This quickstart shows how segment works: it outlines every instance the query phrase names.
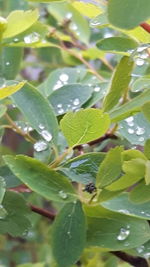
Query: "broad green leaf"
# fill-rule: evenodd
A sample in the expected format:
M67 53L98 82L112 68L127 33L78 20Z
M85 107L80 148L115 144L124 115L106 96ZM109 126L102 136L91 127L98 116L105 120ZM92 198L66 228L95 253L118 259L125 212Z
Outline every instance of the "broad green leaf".
M128 0L124 1L118 0L109 0L108 7L108 18L111 24L112 24L117 27L125 29L131 29L137 26L142 22L143 22L149 18L150 16L150 1L148 0Z
M149 139L145 142L144 147L144 153L146 157L150 160L150 139Z
M125 161L123 164L122 168L125 173L131 176L136 176L138 178L143 178L145 173L146 168L145 167L146 161L142 159L136 158L137 159L133 159L129 161Z
M99 83L91 85L91 87L93 90L92 96L91 97L83 106L84 108L88 108L93 106L101 100L106 94L107 89L108 85L108 83L106 82L102 82L104 83Z
M147 121L142 113L140 113L134 116L131 116L124 120L119 123L119 133L125 138L132 144L137 145L144 145L145 141L150 137L149 133L150 129L150 123Z
M87 110L82 110L75 112L70 112L65 115L61 121L60 124L61 129L67 140L70 147L76 146L77 145L86 143L98 138L104 134L107 130L110 124L110 122L109 115L104 113L100 110L96 109L85 109Z
M48 99L50 103L53 107L55 111L56 115L67 113L65 112L75 110L81 107L91 96L92 92L92 88L88 86L79 84L70 84L62 87L61 90L57 90L52 93L48 98Z
M150 251L150 241L147 242L138 247L134 249L134 253L137 253L134 255L145 258L147 261L149 258L150 253L149 255Z
M75 0L72 4L74 8L76 8L82 15L87 16L90 18L92 18L100 14L101 12L102 14L102 9L98 6L92 3L87 3L76 1Z
M150 183L150 162L148 159L145 163L145 179L146 185L149 185Z
M48 102L31 84L27 83L20 91L15 94L14 94L12 98L14 102L25 116L27 120L34 129L47 141L51 141L51 138L55 143L57 139L58 129L57 121L55 116L53 110Z
M5 194L6 183L5 182L4 178L0 176L0 205L2 201Z
M125 150L122 152L123 160L123 161L127 161L138 158L145 160L146 160L146 156L141 151L134 149L135 150L131 149L127 149L129 150Z
M103 189L100 193L97 200L98 203L106 201L115 197L123 191L121 190L117 190L119 191L115 190L116 191L110 191L106 189Z
M80 40L86 43L88 43L89 42L90 32L87 20L80 14L80 12L70 4L66 2L54 2L49 4L48 11L61 23L63 23L65 19L71 20L71 22L69 25L69 29L74 32L74 33L79 39Z
M97 152L93 152L91 153L87 153L83 155L76 157L68 161L62 166L60 170L66 175L73 181L79 182L83 184L87 184L91 182L94 182L95 184L96 175L98 171L99 166L103 160L105 156L105 153L100 153L102 152L96 153Z
M72 186L69 182L66 177L63 176L55 171L51 169L41 162L36 159L25 156L19 155L15 157L11 156L5 156L4 158L6 163L14 174L25 184L32 190L39 194L40 195L50 200L66 202L72 201L76 196L75 197L75 192Z
M15 79L15 78L19 71L20 67L21 61L23 58L23 52L22 48L8 47L4 47L3 50L2 55L2 59L0 63L0 70L4 79L10 80Z
M132 51L138 47L138 43L132 39L124 37L112 37L103 39L102 40L97 42L97 44L96 44L99 49L107 52L118 53L120 52L125 53L129 53L130 55L131 51Z
M150 102L145 103L142 107L142 111L147 120L150 122Z
M140 180L141 180L141 176L136 176L135 174L133 175L129 173L125 173L127 174L122 175L119 179L108 186L105 188L111 191L123 190L124 189L128 188L133 185Z
M146 90L138 96L134 98L127 103L121 106L116 108L115 110L110 113L110 115L112 122L116 122L120 120L122 120L140 111L141 107L147 102L150 101L150 89Z
M150 79L147 77L144 77L136 79L134 83L132 84L131 88L132 92L141 92L145 89L149 88L150 86Z
M25 81L21 82L17 83L19 84L7 86L5 87L4 85L1 89L0 87L0 99L3 99L15 93L21 89L25 84Z
M105 158L101 164L99 168L97 176L96 181L97 186L101 188L105 187L110 184L114 181L118 179L119 179L120 175L121 175L122 163L122 158L121 153L123 150L123 148L121 147L117 147L112 149L107 153L107 154Z
M6 30L7 26L7 20L4 18L0 16L0 37L2 33Z
M19 236L26 233L29 229L31 226L30 222L27 217L28 216L30 212L23 197L19 194L14 192L8 191L5 195L2 204L3 206L7 212L7 214L4 219L0 220L0 232L1 234L6 233L8 233L13 236Z
M99 218L89 217L88 220L87 243L88 246L97 246L111 250L115 251L116 250L120 250L133 248L138 246L149 240L150 236L150 232L148 223L144 220L132 218L124 215L119 216L118 218L115 213L111 218Z
M6 187L9 188L15 187L21 184L21 182L11 171L6 165L2 166L0 168L0 176L1 176L5 179Z
M108 27L109 25L108 19L106 13L103 13L99 15L92 19L91 18L90 25L90 26L95 28L96 27L97 28Z
M142 182L140 183L131 191L129 196L131 201L132 201L138 204L139 203L144 203L150 201L150 185L145 185L145 182L144 181L140 181Z
M52 241L53 253L56 260L59 266L64 267L68 267L70 266L78 260L84 248L85 244L86 232L86 228L85 219L81 204L78 200L77 202L73 203L69 203L64 206L56 218L56 219L53 226L53 236Z
M142 218L147 220L150 219L149 204L150 204L149 202L142 204L140 204L134 203L129 200L128 193L124 193L108 201L101 203L102 206L107 209L118 213L125 214L128 216L130 216L137 217L142 219Z
M3 116L6 112L7 111L7 107L5 105L1 104L0 105L0 118L3 117Z
M79 83L81 79L85 76L86 72L86 69L80 68L79 67L75 68L69 68L65 67L67 68L59 68L51 72L47 78L38 88L42 93L44 95L47 97L51 94L53 93L53 91L57 90L63 87L64 85L69 84Z
M7 26L7 27L3 35L3 38L9 38L15 36L20 33L26 30L34 24L37 20L39 16L38 10L30 10L26 11L18 10L14 10L16 11L11 12L7 18L8 23Z
M118 102L121 97L123 93L125 93L128 88L131 78L131 73L133 69L133 61L130 57L124 56L119 63L113 75L112 79L108 93L105 98L104 101L103 105L104 111L110 111L114 106L118 104Z

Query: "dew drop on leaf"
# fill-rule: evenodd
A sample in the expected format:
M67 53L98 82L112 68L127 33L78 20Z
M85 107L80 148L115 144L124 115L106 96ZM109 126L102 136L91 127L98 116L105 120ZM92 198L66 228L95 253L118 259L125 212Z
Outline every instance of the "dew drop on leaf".
M51 133L46 130L42 130L41 132L41 136L48 142L50 142L52 138L52 137Z
M95 87L94 90L95 92L99 92L100 91L100 87Z
M130 134L134 134L134 130L130 128L128 130L129 135Z
M74 105L76 106L80 104L80 102L78 98L76 98L73 102Z
M24 37L24 41L27 45L28 44L34 43L39 41L40 37L40 35L38 33L34 32Z
M121 228L118 236L117 235L117 240L122 241L126 239L129 235L130 234L130 230L129 229Z
M59 196L63 199L67 199L68 196L67 195L62 189L60 192L59 190Z
M145 133L145 129L140 127L137 127L136 134L139 135L143 135Z
M47 148L48 147L46 142L41 140L37 142L34 144L34 150L38 152L40 152L46 150Z
M69 78L70 77L66 74L64 73L60 75L59 79L63 82L67 82Z
M137 58L135 61L136 65L139 66L143 66L145 62L144 59L141 58Z

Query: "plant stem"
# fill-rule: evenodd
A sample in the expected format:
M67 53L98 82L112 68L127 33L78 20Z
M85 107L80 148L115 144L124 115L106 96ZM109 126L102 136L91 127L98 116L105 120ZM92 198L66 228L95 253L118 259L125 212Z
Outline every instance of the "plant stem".
M150 24L149 24L145 22L143 23L140 24L140 25L143 29L149 33L150 33Z
M29 133L26 133L19 128L16 124L11 118L8 114L9 113L5 113L5 115L4 115L6 119L12 127L13 130L14 128L15 132L16 132L22 136L28 141L34 144L36 141Z
M72 147L69 148L62 154L55 159L55 161L50 164L49 167L53 169L57 167L65 158L72 150Z
M34 212L48 218L53 221L55 219L56 215L55 213L49 211L42 208L38 207L34 205L30 205L30 209Z

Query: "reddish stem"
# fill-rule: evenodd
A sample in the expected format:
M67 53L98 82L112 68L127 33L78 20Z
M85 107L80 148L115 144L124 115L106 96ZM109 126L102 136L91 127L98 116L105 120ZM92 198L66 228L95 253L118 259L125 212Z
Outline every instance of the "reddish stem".
M150 24L149 24L145 22L143 23L140 24L140 25L143 29L149 33L150 33Z
M30 209L34 212L48 218L53 221L55 219L56 213L52 212L36 206L32 205L30 205Z

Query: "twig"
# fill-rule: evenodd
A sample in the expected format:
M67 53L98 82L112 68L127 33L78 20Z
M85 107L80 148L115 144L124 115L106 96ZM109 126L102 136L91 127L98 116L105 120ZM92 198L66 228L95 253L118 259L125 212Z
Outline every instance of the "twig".
M8 114L9 113L5 113L5 115L4 115L6 119L12 127L12 129L13 129L19 134L25 138L25 139L34 144L36 141L29 133L26 133L19 128L16 124L11 118Z
M10 188L9 191L13 191L22 193L26 192L24 193L29 193L33 191L29 189L26 185L23 184L15 187Z
M110 252L122 260L129 263L133 266L138 267L148 267L148 263L147 262L144 258L140 257L135 257L125 253L121 251L117 251L113 252Z
M48 218L53 221L55 219L56 215L56 213L51 212L42 208L32 205L29 205L31 210L36 213L41 215L47 218Z
M143 29L149 33L150 33L150 24L149 24L145 22L143 23L140 24L140 25Z

